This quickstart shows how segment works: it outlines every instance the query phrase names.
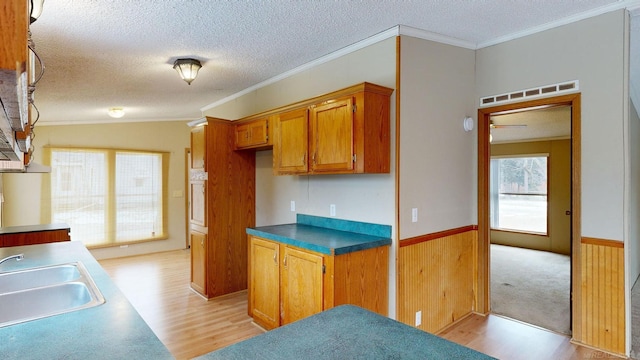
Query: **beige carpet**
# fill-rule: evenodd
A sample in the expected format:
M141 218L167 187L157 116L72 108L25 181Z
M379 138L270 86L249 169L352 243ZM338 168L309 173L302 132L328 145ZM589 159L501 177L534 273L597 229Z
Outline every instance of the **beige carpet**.
M569 256L547 252L497 245L491 245L491 312L557 332L570 335L570 260Z

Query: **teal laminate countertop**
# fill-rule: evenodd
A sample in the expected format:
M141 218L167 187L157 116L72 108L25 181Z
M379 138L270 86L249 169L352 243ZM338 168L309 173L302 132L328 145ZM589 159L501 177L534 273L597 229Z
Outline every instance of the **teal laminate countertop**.
M10 260L0 265L1 272L80 261L88 271L106 300L104 304L95 307L4 327L0 327L0 353L3 359L173 359L173 357L133 307L82 243L75 241L48 244L0 248L0 258L21 253L25 254L23 261Z
M339 255L391 244L391 226L381 225L330 218L327 218L298 214L296 223L249 228L245 231L249 234L328 255Z
M351 305L342 305L267 332L257 336L196 358L200 360L241 360L250 359L273 360L291 360L306 359L341 360L345 359L354 360L389 359L420 360L430 359L439 360L496 360L491 357L471 349L364 309Z

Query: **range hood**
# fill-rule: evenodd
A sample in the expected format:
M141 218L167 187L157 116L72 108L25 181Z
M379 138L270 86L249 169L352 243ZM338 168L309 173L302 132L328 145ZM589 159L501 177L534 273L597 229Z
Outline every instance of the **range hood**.
M14 161L4 160L0 162L0 173L51 173L51 168L52 167L33 162L27 166L23 166L22 161Z

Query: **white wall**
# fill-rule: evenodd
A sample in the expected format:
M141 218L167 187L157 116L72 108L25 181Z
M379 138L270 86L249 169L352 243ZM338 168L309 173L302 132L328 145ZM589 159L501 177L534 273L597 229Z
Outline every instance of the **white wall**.
M256 224L260 226L295 222L295 213L329 217L329 204L336 204L336 218L389 225L394 227L392 233L395 241L395 189L394 170L395 144L395 92L391 97L391 174L288 176L273 176L272 171L272 151L258 152L256 158ZM203 111L205 115L229 119L237 119L343 88L366 81L395 89L396 59L395 38L390 38L289 77L228 102ZM395 318L395 245L392 244L390 258L390 288L389 315ZM290 212L290 201L296 202L296 212Z
M624 101L627 91L624 87L624 10L619 10L486 48L477 51L476 74L477 98L571 80L579 80L582 97L581 128L581 143L582 149L581 166L582 236L622 241L624 237L624 168L623 127L626 111Z
M474 99L475 63L475 51L411 37L403 36L401 40L400 161L400 239L476 224L476 197L477 177L475 173L477 158L476 153L477 131L465 132L462 127L465 116L478 117ZM418 208L418 223L411 222L411 208Z
M41 126L36 128L35 149L35 162L42 162L42 147L46 145L88 147L120 148L124 149L165 151L170 153L168 196L168 225L169 239L130 245L126 248L119 247L95 249L90 252L98 259L165 251L185 248L186 229L185 197L185 149L190 147L189 129L185 122L168 122L121 123L111 124L52 126ZM13 174L5 173L3 177L5 197L4 210L4 226L32 225L50 222L41 220L41 209L50 206L41 195L41 181L49 181L49 174ZM174 191L183 191L183 196L173 197ZM72 240L81 240L73 238L73 228L71 228Z

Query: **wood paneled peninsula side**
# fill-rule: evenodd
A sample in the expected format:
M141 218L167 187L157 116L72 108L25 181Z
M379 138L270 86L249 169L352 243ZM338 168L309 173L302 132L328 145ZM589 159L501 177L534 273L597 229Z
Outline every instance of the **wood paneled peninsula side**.
M54 224L31 225L23 226L0 227L0 247L8 247L26 245L42 244L55 242L70 241L70 226L65 223L58 223Z
M255 322L267 329L275 328L343 304L356 305L386 316L388 309L389 248L391 243L391 226L298 214L296 223L288 224L247 228L249 247L248 312Z

